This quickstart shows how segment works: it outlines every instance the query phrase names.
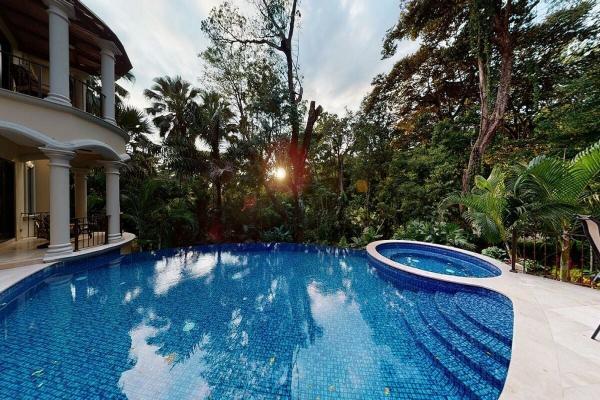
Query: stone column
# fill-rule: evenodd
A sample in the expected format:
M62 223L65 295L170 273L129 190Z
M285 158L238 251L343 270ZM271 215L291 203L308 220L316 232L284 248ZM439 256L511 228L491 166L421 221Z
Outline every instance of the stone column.
M89 170L85 168L73 168L74 176L74 191L75 218L87 218L87 177Z
M23 234L27 232L27 227L24 225L29 223L29 219L24 219L23 214L25 211L25 180L26 166L24 161L17 161L15 164L15 206L16 227L15 236L16 240L20 240L23 238Z
M69 178L70 160L75 156L74 152L65 150L46 148L40 148L49 159L50 177L49 181L50 185L50 243L45 258L52 258L70 254L73 250L70 240L70 224Z
M46 99L60 104L71 105L69 94L69 23L69 18L74 17L74 10L73 5L65 0L43 0L48 7L47 11L49 16L49 58L50 92Z
M115 117L115 54L111 49L104 47L101 51L101 69L102 95L103 93L102 106L103 117L108 123L116 124Z
M108 242L113 243L121 240L120 223L120 189L119 184L120 174L119 169L122 164L119 162L103 162L103 164L106 176L106 213L109 218L108 233Z

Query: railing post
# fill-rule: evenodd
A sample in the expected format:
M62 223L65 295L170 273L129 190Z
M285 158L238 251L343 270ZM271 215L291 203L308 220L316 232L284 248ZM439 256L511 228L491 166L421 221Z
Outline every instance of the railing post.
M104 233L104 243L105 245L109 243L109 225L110 215L107 215L103 218L105 219L104 228L105 228Z
M517 233L516 229L512 229L511 240L511 272L517 272L516 267L517 247L516 249L517 243Z
M80 229L79 220L80 219L76 218L74 220L74 238L75 236L74 243L74 250L75 252L79 250L79 243Z

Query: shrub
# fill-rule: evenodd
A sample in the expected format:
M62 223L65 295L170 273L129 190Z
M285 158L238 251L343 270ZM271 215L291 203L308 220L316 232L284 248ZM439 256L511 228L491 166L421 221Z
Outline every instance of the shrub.
M363 231L361 235L357 237L352 237L351 247L360 248L364 247L371 242L381 239L382 235L379 234L379 230L371 227L366 227Z
M481 251L481 255L482 254L489 257L503 261L507 260L508 258L507 252L503 249L496 246L492 246L486 248Z
M541 265L537 262L534 260L526 259L521 262L521 263L524 268L525 272L532 273L534 273L539 272L544 270L543 266Z
M348 241L345 236L342 236L338 243L338 247L340 247L344 248L349 247L349 245Z
M571 282L575 283L580 281L583 275L583 273L581 269L571 269L569 272L569 277Z
M283 226L279 226L272 229L264 233L262 239L266 242L292 242L292 237L291 233L288 229Z
M446 245L468 249L473 249L476 247L471 243L469 234L457 224L440 221L429 222L425 221L414 220L396 228L393 235L393 239L402 240L411 240L429 242L439 244Z

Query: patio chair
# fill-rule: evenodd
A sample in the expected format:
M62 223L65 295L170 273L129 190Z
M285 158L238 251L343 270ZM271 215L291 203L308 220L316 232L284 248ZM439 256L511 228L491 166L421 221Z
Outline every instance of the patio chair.
M36 236L36 238L50 240L50 216L46 214L38 214L34 217L34 221Z
M584 232L589 242L593 252L594 256L598 259L600 259L600 221L592 217L588 216L577 216L582 222ZM600 278L600 271L591 277L591 286ZM599 325L592 336L592 339L595 339L600 333L600 325Z

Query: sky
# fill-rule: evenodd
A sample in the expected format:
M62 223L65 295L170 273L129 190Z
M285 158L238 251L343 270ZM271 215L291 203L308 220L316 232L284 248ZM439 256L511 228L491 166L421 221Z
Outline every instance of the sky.
M304 81L304 100L315 100L330 112L343 113L345 108L356 110L369 90L371 81L378 73L390 71L395 59L381 60L382 41L386 31L394 25L399 15L399 0L302 0L300 4L301 18L299 34L299 62ZM223 0L123 0L119 2L112 0L84 0L83 2L115 32L123 44L131 60L136 81L133 85L125 85L130 91L129 103L141 107L148 105L143 96L143 89L151 87L153 78L165 75L180 75L201 89L202 63L197 55L207 47L208 41L200 28L200 22L207 17L210 10ZM397 57L416 50L415 43L405 42L400 44ZM249 8L247 0L231 0L244 10Z

